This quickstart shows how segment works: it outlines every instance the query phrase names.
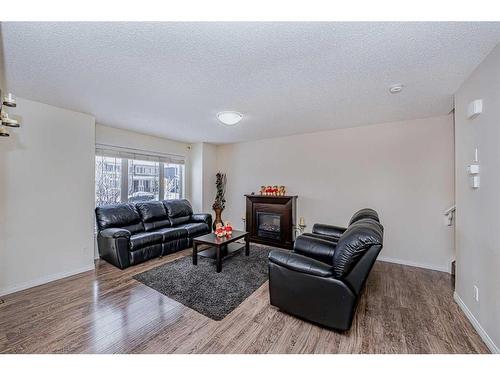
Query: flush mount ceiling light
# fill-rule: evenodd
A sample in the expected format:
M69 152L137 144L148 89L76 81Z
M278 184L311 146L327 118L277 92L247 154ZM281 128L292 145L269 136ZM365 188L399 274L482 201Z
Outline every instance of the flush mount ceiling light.
M396 94L401 92L403 89L404 85L402 84L394 84L389 88L389 92L392 94Z
M218 120L224 124L227 125L231 126L235 125L240 122L242 118L242 114L238 112L234 111L222 111L224 112L219 112L217 115Z

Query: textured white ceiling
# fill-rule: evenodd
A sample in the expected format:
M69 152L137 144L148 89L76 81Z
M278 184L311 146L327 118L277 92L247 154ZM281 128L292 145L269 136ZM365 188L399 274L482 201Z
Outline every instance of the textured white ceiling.
M454 93L463 81L500 40L500 23L1 23L6 75L10 89L19 96L95 115L98 123L183 141L224 143L447 114L452 109ZM244 114L242 122L234 128L225 127L216 121L216 112L233 109ZM406 87L400 95L390 95L387 88L394 83L403 83Z

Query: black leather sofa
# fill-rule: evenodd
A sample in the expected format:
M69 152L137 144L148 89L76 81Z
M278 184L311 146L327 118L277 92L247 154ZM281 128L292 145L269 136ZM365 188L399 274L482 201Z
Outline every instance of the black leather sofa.
M98 207L95 210L98 231L97 238L99 253L100 257L119 268L123 269L155 257L162 256L190 247L193 238L211 232L212 218L210 214L194 214L189 201L181 199L179 200L151 201L146 202L117 204Z
M273 250L269 255L269 284L271 304L290 314L326 327L338 330L348 330L352 322L360 294L372 267L383 245L383 227L380 223L378 215L373 209L364 209L355 213L351 219L347 228L315 223L312 233L298 236L295 242L293 251Z

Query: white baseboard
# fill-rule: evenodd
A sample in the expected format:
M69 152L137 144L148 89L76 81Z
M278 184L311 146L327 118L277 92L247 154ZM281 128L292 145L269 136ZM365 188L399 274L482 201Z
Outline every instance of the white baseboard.
M379 256L376 260L380 261L399 264L415 267L433 270L443 272L450 273L451 261L449 267L447 266L438 266L420 263L400 259L381 256Z
M0 289L0 297L37 286L44 284L81 273L89 271L95 268L93 263L90 265L69 271L42 277L26 282L7 287L7 288Z
M495 354L500 354L500 350L493 341L466 305L455 290L454 295L454 299L471 323L477 332L491 352Z

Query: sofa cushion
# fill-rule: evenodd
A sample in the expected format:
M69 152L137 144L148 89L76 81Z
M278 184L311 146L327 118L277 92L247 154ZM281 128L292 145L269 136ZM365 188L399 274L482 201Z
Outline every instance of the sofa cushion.
M380 222L379 217L376 211L372 209L368 208L358 210L356 213L354 213L350 220L349 225L353 224L359 220L367 218L372 219L378 222Z
M357 220L354 224L350 225L340 238L333 255L334 274L338 278L346 276L363 255L374 245L382 245L383 239L383 228L380 223L372 219L365 219Z
M161 233L151 232L144 232L140 233L130 236L130 251L135 251L142 248L153 245L162 243L162 239L163 237Z
M136 204L137 211L138 211L142 219L146 231L150 231L170 226L171 223L168 217L166 209L162 202L156 201L151 201L147 202L140 202Z
M141 221L141 217L133 204L126 203L117 204L102 206L95 209L97 224L100 231L107 228L121 228L129 230L133 234L144 230L144 227Z
M182 238L186 238L188 237L188 233L186 229L181 227L167 227L169 228L164 228L156 230L152 233L160 233L162 236L162 242L167 242L180 239Z
M134 265L162 255L163 248L163 244L155 244L153 245L147 246L134 251L129 252L130 265Z
M186 224L182 224L177 227L182 228L183 228L188 231L187 232L189 237L194 237L208 233L211 231L209 227L206 223L188 223Z
M184 199L177 199L173 200L164 200L163 203L167 211L170 220L173 227L180 224L189 222L190 218L193 213L192 208L188 200Z

